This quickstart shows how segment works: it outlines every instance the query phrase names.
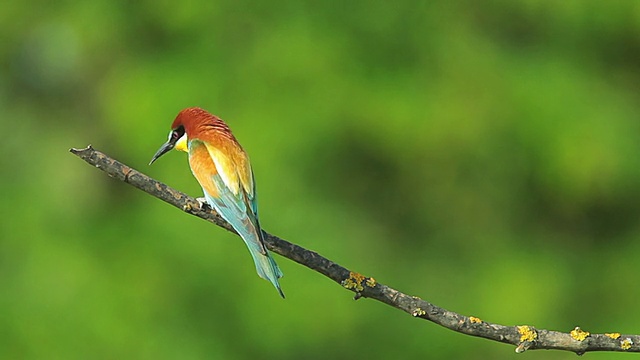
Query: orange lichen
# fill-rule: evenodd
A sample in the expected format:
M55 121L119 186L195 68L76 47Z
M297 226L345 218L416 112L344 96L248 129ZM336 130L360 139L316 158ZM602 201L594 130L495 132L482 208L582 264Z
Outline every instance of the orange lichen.
M518 331L521 335L520 341L523 342L527 341L531 342L535 340L538 336L536 331L532 327L525 325L523 326L517 326Z
M482 320L476 317L472 316L470 317L469 318L470 322L476 324L482 323Z
M354 272L350 272L349 278L342 281L342 286L348 289L357 291L358 292L364 290L362 283L366 278L366 277L358 273Z
M617 339L622 335L619 333L605 333L604 335L612 339Z
M622 341L621 342L621 347L623 350L627 350L630 349L633 344L633 341L629 338L627 338Z
M576 340L579 341L584 341L589 335L590 337L590 333L581 329L578 327L575 328L575 329L570 332L571 337Z

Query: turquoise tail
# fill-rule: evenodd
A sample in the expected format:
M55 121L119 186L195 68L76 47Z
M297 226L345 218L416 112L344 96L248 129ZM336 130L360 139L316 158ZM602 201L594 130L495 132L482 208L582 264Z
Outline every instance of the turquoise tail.
M283 298L285 297L278 280L283 274L273 259L264 245L263 236L256 216L252 209L249 209L244 203L239 201L223 183L219 175L214 175L214 181L220 190L220 198L211 197L205 190L205 197L208 203L236 230L247 246L255 263L257 273L263 278L271 282Z
M260 247L254 245L255 243L246 241L247 244L256 267L256 270L259 276L271 282L278 291L282 298L286 298L277 280L283 276L283 274L274 260L266 249L266 254L261 253Z

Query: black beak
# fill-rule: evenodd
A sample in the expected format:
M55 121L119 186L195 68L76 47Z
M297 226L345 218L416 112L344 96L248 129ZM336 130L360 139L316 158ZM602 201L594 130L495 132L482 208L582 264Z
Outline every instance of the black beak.
M162 145L152 158L149 164L150 165L154 162L160 157L174 148L176 141L172 141L172 139L171 139Z

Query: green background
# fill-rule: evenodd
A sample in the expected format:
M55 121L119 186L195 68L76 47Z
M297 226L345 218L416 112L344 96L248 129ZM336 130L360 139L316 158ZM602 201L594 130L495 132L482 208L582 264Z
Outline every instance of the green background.
M640 1L432 1L428 2L216 1L175 2L94 0L82 2L14 1L0 5L0 113L2 124L0 248L0 359L296 359L481 358L576 359L572 353L541 351L515 355L514 347L458 334L371 300L352 301L353 294L320 275L277 255L286 301L256 273L241 239L108 177L68 153L69 148L91 145L139 170L193 196L202 192L190 173L185 155L173 151L149 168L148 161L167 136L171 121L182 107L201 106L225 119L250 155L257 178L262 223L266 230L398 289L457 312L497 323L567 331L579 326L590 332L640 333L640 282ZM594 352L589 359L627 359L628 355Z

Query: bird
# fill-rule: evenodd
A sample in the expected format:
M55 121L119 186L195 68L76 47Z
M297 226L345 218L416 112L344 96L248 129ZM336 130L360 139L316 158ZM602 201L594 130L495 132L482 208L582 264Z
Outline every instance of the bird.
M204 192L204 200L226 221L231 225L244 241L254 261L258 275L271 282L283 298L285 297L278 280L284 275L265 246L264 236L259 222L255 181L248 155L232 133L228 125L220 118L199 107L190 107L179 112L172 124L167 142L162 145L152 158L149 165L153 163L160 157L173 149L188 153L189 164L192 172Z

